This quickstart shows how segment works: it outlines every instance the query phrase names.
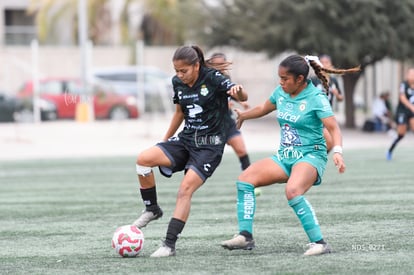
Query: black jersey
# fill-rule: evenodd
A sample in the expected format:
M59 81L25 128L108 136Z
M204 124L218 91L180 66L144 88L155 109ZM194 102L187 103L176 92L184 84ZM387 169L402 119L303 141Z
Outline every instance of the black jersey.
M412 104L414 104L414 89L410 88L409 84L405 81L400 84L399 95L404 94L408 101ZM403 113L410 114L412 113L399 99L399 102L397 108L397 113Z
M201 65L198 79L192 87L185 84L175 75L172 80L174 92L173 102L181 106L184 116L185 124L183 129L178 135L180 139L186 140L192 144L197 146L204 145L224 145L227 139L226 134L228 111L228 98L227 91L234 85L230 80L215 69L207 68Z
M315 87L316 87L327 93L328 99L332 107L333 103L333 97L334 97L331 91L331 90L335 88L337 89L339 94L342 94L340 89L339 86L338 80L335 77L331 76L330 75L329 84L329 92L326 92L320 79L316 77L312 77L311 80Z

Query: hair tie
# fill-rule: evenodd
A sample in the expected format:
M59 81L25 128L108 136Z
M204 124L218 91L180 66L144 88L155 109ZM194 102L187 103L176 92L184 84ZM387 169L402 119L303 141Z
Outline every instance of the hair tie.
M304 57L306 61L310 66L310 61L314 61L321 67L323 67L322 63L320 61L318 56L307 55Z

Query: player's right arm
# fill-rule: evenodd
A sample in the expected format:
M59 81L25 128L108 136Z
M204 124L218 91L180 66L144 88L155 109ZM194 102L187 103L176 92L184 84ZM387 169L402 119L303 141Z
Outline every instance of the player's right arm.
M272 103L271 103L269 99L267 99L264 103L253 108L245 111L241 111L238 109L234 109L237 114L237 119L236 124L237 122L237 127L239 130L244 120L259 118L266 115L271 112L275 110L276 110L276 105Z
M176 104L176 109L172 117L169 128L164 136L163 141L166 141L175 134L184 119L184 114L179 104Z

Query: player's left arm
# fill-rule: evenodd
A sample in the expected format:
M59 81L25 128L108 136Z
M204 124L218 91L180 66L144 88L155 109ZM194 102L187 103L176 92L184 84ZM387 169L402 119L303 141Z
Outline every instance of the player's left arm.
M337 80L335 79L333 82L334 85L333 86L331 90L331 91L339 102L342 101L343 101L344 97L339 87L339 84Z
M329 132L332 137L333 143L333 159L335 166L339 169L337 170L341 173L345 172L345 168L346 168L343 158L342 153L342 136L340 128L336 120L335 116L328 116L330 117L323 118L322 121L323 124Z

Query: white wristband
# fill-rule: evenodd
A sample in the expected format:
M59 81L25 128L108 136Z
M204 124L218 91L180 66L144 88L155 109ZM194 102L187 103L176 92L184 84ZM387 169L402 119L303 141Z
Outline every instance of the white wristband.
M334 146L332 150L334 154L335 153L343 154L343 150L341 146L337 145L335 146Z

